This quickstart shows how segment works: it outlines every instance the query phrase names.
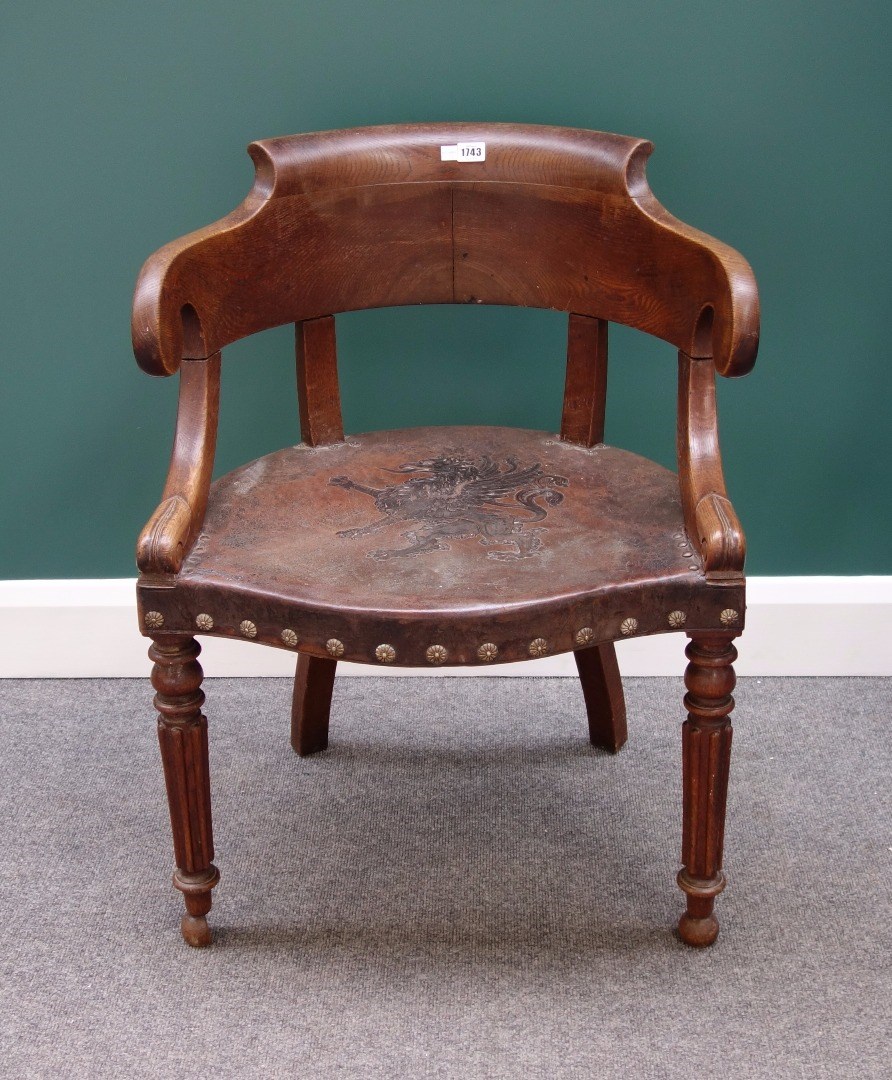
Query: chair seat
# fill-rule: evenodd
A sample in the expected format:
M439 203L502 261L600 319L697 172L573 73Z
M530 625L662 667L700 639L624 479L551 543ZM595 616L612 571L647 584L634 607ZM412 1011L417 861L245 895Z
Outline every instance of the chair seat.
M319 447L300 445L266 455L213 483L204 528L171 590L153 589L143 603L163 612L166 629L249 637L282 647L358 661L416 665L519 660L644 633L721 626L722 610L743 606L727 589L708 588L697 555L685 534L676 474L639 456L604 444L585 449L543 432L495 427L442 427L373 432Z

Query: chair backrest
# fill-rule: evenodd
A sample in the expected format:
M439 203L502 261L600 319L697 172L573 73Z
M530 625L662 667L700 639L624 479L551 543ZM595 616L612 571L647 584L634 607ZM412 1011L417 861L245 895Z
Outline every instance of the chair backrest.
M755 361L759 305L752 271L737 252L673 218L653 197L645 178L645 164L653 146L647 141L592 131L520 125L420 124L325 132L255 142L248 148L257 168L254 186L243 204L224 219L164 247L145 264L138 283L133 312L134 349L141 365L152 374L172 374L184 358L201 359L252 333L289 322L301 323L349 310L412 304L477 303L550 308L589 318L623 323L662 338L694 358L711 356L722 375L744 375ZM461 156L463 143L485 144L485 153Z

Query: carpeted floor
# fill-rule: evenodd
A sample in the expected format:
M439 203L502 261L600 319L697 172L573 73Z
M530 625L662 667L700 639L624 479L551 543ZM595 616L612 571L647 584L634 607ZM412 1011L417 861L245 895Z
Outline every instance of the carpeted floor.
M330 751L302 761L288 747L289 687L281 680L208 681L207 690L220 885L215 893L213 948L191 951L179 938L180 897L170 887L171 850L148 684L132 681L0 682L0 866L0 1075L5 1077L446 1078L868 1078L890 1076L890 824L888 790L892 685L879 679L742 679L739 690L726 852L729 887L718 903L722 932L713 950L689 951L671 933L683 901L674 881L680 832L680 679L628 680L630 743L617 758L588 747L579 685L570 679L368 679L337 680Z

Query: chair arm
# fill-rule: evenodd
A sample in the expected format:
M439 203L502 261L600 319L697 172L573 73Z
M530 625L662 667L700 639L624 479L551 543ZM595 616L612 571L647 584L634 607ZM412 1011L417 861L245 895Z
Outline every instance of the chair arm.
M220 374L220 352L202 360L183 360L180 370L180 390L174 443L168 475L161 502L142 531L137 543L137 565L143 573L176 574L200 531L204 520L213 468L217 430Z
M742 580L746 548L744 533L739 520L728 498L723 473L719 443L715 394L715 370L711 356L695 360L682 352L679 356L679 379L677 449L680 491L686 530L691 540L699 549L707 579L718 583Z
M164 245L145 262L137 279L131 312L131 334L134 353L139 366L150 375L165 376L178 372L182 358L206 358L240 335L236 334L226 340L215 325L226 314L216 309L215 300L225 308L224 298L219 295L220 268L227 266L229 246L238 244L242 227L251 221L266 204L272 185L272 166L262 152L250 149L256 167L255 183L242 203L223 218ZM200 301L210 301L212 310L198 312L195 305ZM207 319L209 326L202 325L202 319ZM212 341L214 331L220 339Z
M699 316L685 334L685 340L677 342L679 348L693 358L711 357L717 373L727 377L740 377L750 373L755 363L759 344L760 310L758 291L753 271L746 259L733 248L676 218L649 192L636 200L639 208L658 228L660 236L653 240L661 254L664 269L679 286L689 289L701 305Z

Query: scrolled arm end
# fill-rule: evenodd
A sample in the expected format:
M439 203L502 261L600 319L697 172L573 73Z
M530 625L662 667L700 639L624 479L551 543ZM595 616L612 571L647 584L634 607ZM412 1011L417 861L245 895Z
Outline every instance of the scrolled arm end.
M163 376L175 374L180 368L182 360L190 358L203 359L211 353L200 319L194 307L184 299L175 271L180 241L163 248L152 256L143 267L137 282L131 314L131 335L134 354L140 367L150 375Z
M153 254L143 267L138 278L134 295L131 318L131 335L134 354L141 369L152 376L168 376L177 372L185 352L184 326L181 311L175 296L176 291L166 283L177 255L176 244L170 244Z
M181 495L172 495L161 502L140 534L137 544L137 565L142 573L178 574L193 539L193 514L189 503Z
M275 179L273 165L266 150L255 145L250 148L256 171L255 183L243 203L222 219L167 244L151 255L139 273L132 306L131 333L134 353L140 367L149 374L159 376L175 375L184 359L205 359L242 334L229 332L226 326L221 326L218 311L223 304L219 267L238 265L238 246L235 236L263 209L271 194Z
M639 208L657 229L655 239L662 247L674 282L684 289L691 306L677 331L678 337L667 336L667 340L673 340L684 353L695 359L710 358L716 371L725 377L739 377L747 374L755 365L759 336L760 314L758 291L753 270L745 258L730 246L683 222L668 212L648 190L636 200Z
M726 281L726 287L717 308L711 351L717 372L726 377L742 377L749 373L755 365L759 340L760 314L758 291L753 271L745 259L737 252L716 243L713 253L720 265Z
M740 522L732 505L726 497L715 492L709 492L697 502L694 512L694 525L706 576L709 580L738 579L742 576L746 551L746 542Z

